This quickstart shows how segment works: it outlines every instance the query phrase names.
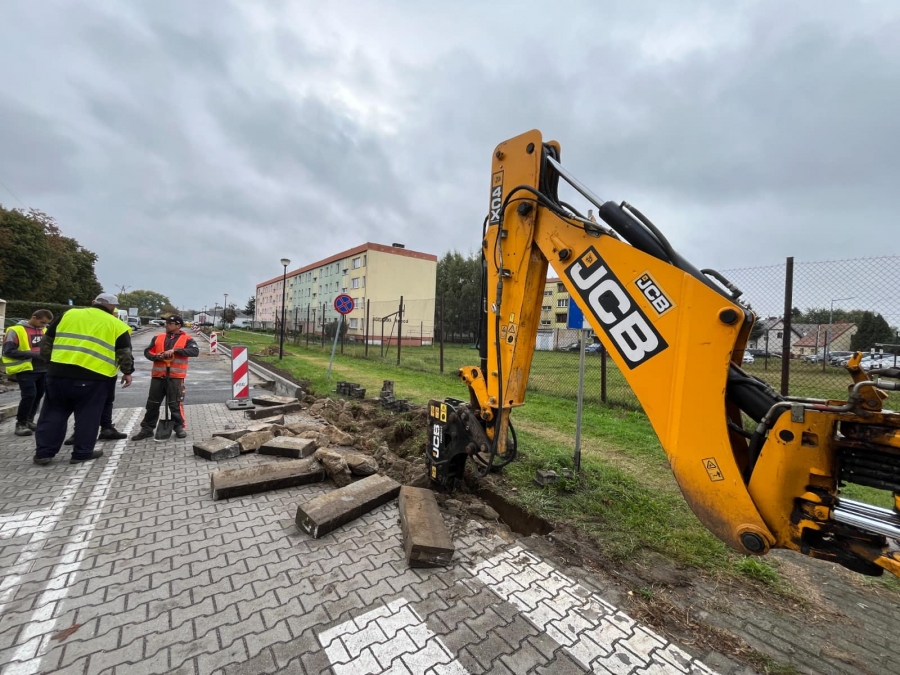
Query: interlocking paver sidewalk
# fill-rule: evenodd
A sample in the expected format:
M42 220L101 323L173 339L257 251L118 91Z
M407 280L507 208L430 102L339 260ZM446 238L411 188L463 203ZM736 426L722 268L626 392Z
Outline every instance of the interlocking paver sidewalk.
M333 489L329 482L216 502L210 496L209 472L218 468L246 466L284 460L251 454L221 463L209 463L192 455L191 443L244 418L220 404L190 406L187 440L118 442L104 458L85 465L69 466L65 453L47 468L32 465L33 439L14 437L11 422L0 425L0 656L3 673L322 673L428 673L434 675L476 673L710 673L700 660L626 617L584 581L572 578L524 548L489 534L474 523L455 541L458 556L450 569L408 569L404 561L396 502L388 504L315 541L293 525L297 502ZM133 431L142 412L134 408L116 411L118 428ZM723 660L722 673L739 672L739 666Z

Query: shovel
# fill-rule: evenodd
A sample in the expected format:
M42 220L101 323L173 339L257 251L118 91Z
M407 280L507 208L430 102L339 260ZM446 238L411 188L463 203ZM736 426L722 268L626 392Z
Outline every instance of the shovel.
M169 372L167 367L166 388L166 395L164 399L165 407L165 419L160 419L158 422L155 433L154 440L159 441L164 441L170 438L174 430L175 422L171 419L170 410L168 403L168 398Z

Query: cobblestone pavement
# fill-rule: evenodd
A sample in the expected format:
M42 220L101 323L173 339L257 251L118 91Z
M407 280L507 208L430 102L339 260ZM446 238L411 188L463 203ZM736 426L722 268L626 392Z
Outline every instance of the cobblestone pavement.
M714 658L720 673L751 673L717 654L691 655L638 624L605 600L605 591L588 578L572 578L519 544L505 542L473 522L458 537L455 564L447 570L409 570L404 563L396 502L386 505L316 541L298 531L293 522L297 502L333 489L331 482L216 502L210 498L209 471L280 460L251 454L216 466L193 456L190 443L243 418L220 403L188 407L188 440L119 442L96 462L69 466L65 451L48 467L32 465L33 440L14 436L12 420L0 425L0 656L3 673L141 673L427 673L433 675L475 673L611 673L615 674L712 673L695 657ZM134 430L142 410L130 407L115 412L120 430Z

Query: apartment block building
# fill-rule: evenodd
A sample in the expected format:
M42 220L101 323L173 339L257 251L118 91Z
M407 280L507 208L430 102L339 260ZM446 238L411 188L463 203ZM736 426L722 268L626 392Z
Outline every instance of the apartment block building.
M399 298L404 297L403 335L405 343L428 343L432 342L436 285L437 256L407 249L400 244L386 245L368 242L288 272L285 279L281 276L259 283L256 289L256 320L271 328L280 315L282 300L282 284L285 280L284 297L287 326L306 332L321 332L323 324L334 321L338 316L333 303L338 294L346 294L354 298L354 310L346 317L348 324L347 336L360 341L366 335L366 307L368 301L371 342L379 342L383 323L389 322L387 336L402 333L397 324L399 316L389 316L399 311Z

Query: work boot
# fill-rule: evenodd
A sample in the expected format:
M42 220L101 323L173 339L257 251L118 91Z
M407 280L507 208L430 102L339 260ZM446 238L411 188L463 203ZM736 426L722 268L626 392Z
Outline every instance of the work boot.
M80 458L71 457L70 464L76 464L93 460L102 457L104 453L102 450L95 450L90 457Z
M25 423L28 428L33 431L37 431L36 430L37 425L32 418Z
M101 429L97 439L101 441L112 440L119 440L127 438L127 434L120 432L113 426L107 428Z
M17 421L15 426L15 430L14 432L16 436L29 436L33 435L33 430L28 427L26 423Z
M46 465L51 464L52 458L48 457L43 457L45 458L34 456L33 460L34 464L41 465Z
M143 439L153 438L154 434L153 430L142 427L140 431L136 434L131 437L131 441L145 440Z
M74 444L74 439L75 437L73 433L71 436L67 438L64 442L64 445L70 446Z
M178 439L182 439L187 437L187 432L183 429L175 429L175 434Z

